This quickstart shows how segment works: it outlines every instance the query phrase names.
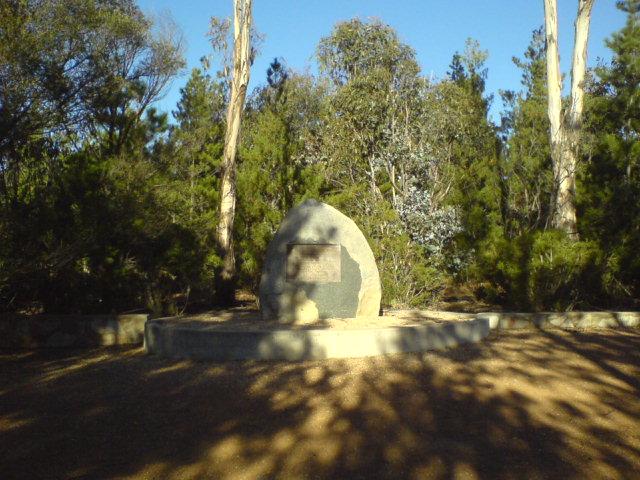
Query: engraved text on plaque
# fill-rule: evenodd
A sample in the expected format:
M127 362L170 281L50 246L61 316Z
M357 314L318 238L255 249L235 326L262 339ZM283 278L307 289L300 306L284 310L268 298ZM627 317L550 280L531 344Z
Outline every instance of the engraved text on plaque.
M309 283L332 283L341 281L341 246L333 244L288 244L287 249L286 272L286 280Z

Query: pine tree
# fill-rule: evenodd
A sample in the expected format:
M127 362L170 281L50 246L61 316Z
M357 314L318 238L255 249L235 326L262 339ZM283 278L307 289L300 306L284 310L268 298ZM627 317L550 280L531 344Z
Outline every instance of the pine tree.
M176 154L175 162L172 167L174 177L185 184L184 210L190 223L196 222L198 218L206 222L214 222L217 216L214 212L219 202L219 185L218 175L224 139L224 97L222 84L214 81L200 69L194 68L187 83L181 90L181 97L173 114L178 123L171 137L175 144ZM200 225L201 229L206 230L206 225ZM213 229L213 223L208 226ZM201 217L206 212L205 218Z
M214 272L220 268L221 262L216 250L215 237L215 228L217 224L219 199L219 171L224 143L224 119L225 111L224 88L222 83L214 80L200 69L194 68L185 86L181 91L181 97L173 114L178 124L173 130L170 138L172 150L167 159L166 172L171 182L170 188L164 190L174 223L181 226L194 234L204 258L201 281L195 287L201 290L202 297L210 299L214 289Z
M640 298L640 183L640 0L627 0L618 4L618 8L627 13L627 19L624 27L607 41L607 46L614 52L610 66L602 66L596 70L597 79L592 89L589 107L588 127L595 140L592 153L579 184L582 201L579 207L584 217L579 225L588 238L596 239L607 256L607 269L604 280L607 291L618 299Z
M464 53L454 53L449 76L453 86L444 85L445 101L449 104L458 127L447 140L452 147L451 170L450 175L453 185L448 201L458 206L462 214L464 232L460 237L459 248L466 250L473 248L488 234L490 230L501 223L498 159L500 142L495 126L488 120L488 111L493 97L485 95L485 84L488 72L484 65L489 53L481 49L479 43L471 38L466 40ZM460 129L464 134L460 135Z
M524 59L514 57L513 62L522 72L522 85L525 89L517 94L513 92L502 92L503 100L510 108L503 120L502 130L505 137L502 166L505 197L505 224L508 236L512 238L523 233L547 227L550 223L550 202L553 185L552 171L548 132L547 101L544 34L541 28L533 31L531 42L524 54Z

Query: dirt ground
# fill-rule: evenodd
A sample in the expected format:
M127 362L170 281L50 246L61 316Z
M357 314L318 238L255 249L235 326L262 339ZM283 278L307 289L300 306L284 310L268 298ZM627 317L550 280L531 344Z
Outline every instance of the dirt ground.
M547 478L640 478L640 330L571 332L531 330L500 333L478 344L442 352L357 359L286 363L237 362L222 364L168 360L145 355L141 348L106 348L74 351L0 352L0 479L74 478L181 479L336 478L355 479L390 478L530 479Z
M191 324L201 329L227 331L250 330L265 330L288 329L296 330L315 329L345 329L382 328L395 326L420 325L456 321L467 321L475 318L476 314L453 312L438 310L399 309L385 311L383 315L375 317L337 318L332 318L292 323L283 323L276 320L263 320L258 309L242 307L222 310L214 310L177 317L169 317L166 321L173 324L179 323L183 325Z

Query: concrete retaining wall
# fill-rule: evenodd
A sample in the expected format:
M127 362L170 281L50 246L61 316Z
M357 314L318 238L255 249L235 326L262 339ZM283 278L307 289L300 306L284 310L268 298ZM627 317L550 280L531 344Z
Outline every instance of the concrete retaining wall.
M33 316L13 315L0 315L0 348L68 347L121 345L130 344L143 344L144 326L148 318L148 314L128 314L126 315L37 315Z
M148 352L171 358L222 360L309 360L333 358L363 357L386 354L443 349L470 342L477 342L486 337L490 331L488 319L477 319L463 322L447 322L436 324L382 328L340 329L316 329L256 331L222 331L191 324L185 325L169 320L154 320L147 322L145 329L145 347Z
M491 329L506 329L529 328L533 327L542 328L554 327L559 328L599 328L640 327L640 312L584 312L574 311L572 312L550 312L528 313L501 313L491 312L478 314L476 318L489 320Z

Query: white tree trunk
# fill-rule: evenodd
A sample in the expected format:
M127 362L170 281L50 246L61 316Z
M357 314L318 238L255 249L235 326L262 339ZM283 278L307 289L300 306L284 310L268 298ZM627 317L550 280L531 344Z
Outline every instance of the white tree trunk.
M233 226L235 214L236 196L235 174L236 170L236 154L242 113L250 76L251 49L250 42L252 0L234 0L234 40L233 73L231 84L230 100L228 105L226 129L221 181L221 196L219 222L217 230L217 240L223 262L223 268L221 276L223 290L228 289L235 276L235 262L233 244Z
M571 226L571 220L575 221L575 213L574 204L570 197L572 191L569 187L571 175L567 168L566 155L565 132L562 115L562 75L560 69L558 46L558 27L557 0L544 0L546 45L547 80L548 98L548 116L550 124L550 141L554 178L554 185L552 202L552 223L554 227L567 231L569 229L574 230Z
M545 14L546 52L547 74L548 102L548 115L550 123L550 136L552 149L561 143L562 125L561 119L562 109L561 105L562 97L562 79L560 69L558 47L558 28L557 5L556 0L544 0Z
M575 24L575 42L573 55L572 72L571 101L569 116L569 126L579 130L582 117L584 101L584 84L586 71L587 51L591 13L594 2L594 0L579 0L578 14Z
M559 65L558 42L558 21L556 0L544 0L547 59L548 111L550 125L550 143L552 155L554 179L554 189L552 222L553 226L564 231L574 239L578 238L575 202L575 180L579 142L579 138L584 100L584 84L586 65L587 46L591 13L594 0L579 0L578 15L575 24L575 39L572 70L571 100L565 121L562 110L562 78Z

